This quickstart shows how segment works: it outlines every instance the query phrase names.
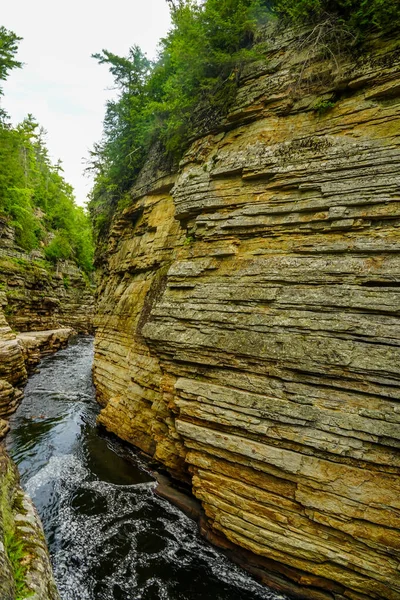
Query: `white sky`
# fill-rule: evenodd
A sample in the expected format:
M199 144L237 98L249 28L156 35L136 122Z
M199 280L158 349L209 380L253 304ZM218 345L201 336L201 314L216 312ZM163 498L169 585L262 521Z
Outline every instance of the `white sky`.
M19 47L18 59L25 64L22 69L12 71L3 86L4 94L1 104L16 125L30 112L47 131L47 144L53 160L62 159L65 179L74 187L77 201L82 206L91 187L91 180L83 174L84 165L83 159L88 157L88 151L101 136L106 99L115 94L109 89L113 82L106 65L99 65L90 55L105 49L120 55L126 55L131 45L138 44L149 58L155 58L158 40L165 35L170 25L169 9L166 0L71 0L64 2L53 0L15 0L1 3L0 24L24 38Z

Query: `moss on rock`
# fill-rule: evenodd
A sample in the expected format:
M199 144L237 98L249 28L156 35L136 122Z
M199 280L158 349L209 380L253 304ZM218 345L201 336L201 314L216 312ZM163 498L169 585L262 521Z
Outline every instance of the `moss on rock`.
M4 448L0 445L0 591L2 600L24 600L28 598L39 600L60 600L52 574L51 566L43 531L40 521L32 502L19 485L19 476L15 465L6 454Z

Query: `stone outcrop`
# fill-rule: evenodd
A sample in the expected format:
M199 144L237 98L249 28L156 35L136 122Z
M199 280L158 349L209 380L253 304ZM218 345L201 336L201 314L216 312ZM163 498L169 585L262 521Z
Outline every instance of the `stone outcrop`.
M19 332L56 329L62 327L71 327L80 333L87 333L92 331L93 302L93 289L85 275L70 261L60 261L57 266L45 260L42 252L38 250L27 253L18 248L13 240L13 230L0 217L0 287L6 294L8 305L6 309L6 318L11 327Z
M269 39L265 59L247 68L234 107L220 128L194 142L175 173L165 172L155 158L149 161L132 193L132 205L115 218L98 290L94 376L102 409L100 423L163 463L175 477L190 483L205 512L202 528L212 541L232 550L240 548L241 560L265 582L296 597L319 600L397 600L400 596L400 451L400 347L400 240L399 236L400 182L400 50L397 40L373 40L362 57L334 61L320 57L317 45L306 46L291 32Z
M5 292L0 292L0 439L8 432L9 427L6 419L16 410L23 396L22 388L26 382L28 374L32 371L43 357L65 347L70 337L76 334L75 330L71 328L61 328L53 330L16 333L9 326L4 313L7 309L7 300Z
M4 315L4 310L7 306L7 300L4 292L0 292L0 440L8 430L7 417L15 411L22 397L22 392L19 388L26 382L27 376L27 372L21 347L15 334L10 328Z
M49 355L67 346L69 340L76 332L71 328L61 328L55 330L27 332L18 334L17 339L22 351L22 353L28 373L32 371L40 361L42 357Z
M16 468L4 451L4 447L0 445L0 566L0 595L3 600L11 600L28 597L34 600L59 600L59 596L53 577L49 556L42 526L34 505L29 497L20 486Z

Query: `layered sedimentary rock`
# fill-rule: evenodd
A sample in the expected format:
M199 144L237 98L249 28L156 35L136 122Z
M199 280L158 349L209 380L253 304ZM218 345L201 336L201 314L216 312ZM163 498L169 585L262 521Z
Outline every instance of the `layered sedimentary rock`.
M156 157L151 158L132 192L132 205L115 219L100 279L94 375L102 410L100 423L162 462L173 475L190 483L205 512L203 529L212 540L228 548L241 548L242 561L266 582L297 597L322 600L398 599L400 595L399 551L400 547L400 350L399 345L400 225L400 49L395 40L373 40L362 56L334 61L321 58L316 45L308 46L290 32L269 39L264 59L250 66L242 79L235 106L219 129L193 143L176 173L166 173Z
M20 487L18 475L16 468L5 452L4 447L0 443L0 493L1 497L0 508L0 593L2 600L13 600L27 597L37 600L60 600L53 577L50 560L41 523L31 499Z
M15 411L23 395L22 389L27 379L27 372L37 364L42 356L53 352L66 345L70 336L77 331L85 332L91 329L93 300L90 287L79 270L73 265L66 263L56 269L42 258L41 253L27 255L15 246L13 229L0 217L0 327L0 440L5 436L9 429L7 418ZM59 600L51 569L50 559L41 523L31 499L20 487L17 469L7 455L0 441L0 595L2 600L12 600L28 596L36 600ZM60 329L60 323L66 325ZM40 331L26 331L33 329Z
M65 346L73 332L86 333L92 331L93 293L90 283L81 271L71 261L60 262L56 267L44 259L44 254L37 250L27 254L18 247L15 241L15 230L0 216L0 417L6 417L14 411L22 397L21 386L26 382L27 374L26 368L31 369L37 364L42 356ZM0 435L6 431L8 426L4 423L4 427L0 425Z
M22 351L23 358L28 372L31 372L44 356L51 354L67 346L69 340L76 332L71 328L60 328L55 330L43 331L38 331L21 333L17 335L17 339Z
M8 304L6 311L6 317L11 327L18 331L47 330L63 327L73 327L77 332L86 333L92 331L93 299L93 291L90 283L84 274L70 261L60 261L56 266L45 260L42 251L33 251L29 254L19 249L14 240L14 231L0 217L0 288L6 293Z
M8 308L7 298L5 292L0 292L0 440L5 434L9 428L6 420L16 409L23 396L22 388L26 382L28 373L37 365L42 357L52 353L66 346L70 337L76 333L73 328L59 328L54 330L17 333L11 329L4 314Z
M8 423L4 420L17 408L18 404L22 397L22 391L18 388L26 382L27 374L22 349L15 334L8 324L4 314L4 310L7 306L7 300L4 292L0 292L0 440L8 430Z

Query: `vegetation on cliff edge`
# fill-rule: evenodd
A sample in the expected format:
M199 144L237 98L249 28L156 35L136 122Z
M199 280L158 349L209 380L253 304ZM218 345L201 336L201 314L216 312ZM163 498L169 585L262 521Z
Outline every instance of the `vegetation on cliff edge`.
M160 41L158 59L154 62L149 61L138 46L132 46L127 57L120 57L107 50L93 55L100 63L108 66L119 92L118 98L108 102L104 122L104 134L100 143L96 144L91 154L90 168L95 171L95 181L90 208L97 235L101 237L106 232L115 206L124 204L127 192L134 182L144 163L150 148L157 142L167 160L173 161L179 159L195 136L210 130L229 109L234 98L241 71L246 62L255 58L254 39L260 24L272 19L280 19L282 23L302 24L330 19L337 28L345 29L352 41L359 39L370 29L386 30L400 25L400 6L398 0L391 3L380 0L203 0L167 0L171 6L172 28L166 37Z

